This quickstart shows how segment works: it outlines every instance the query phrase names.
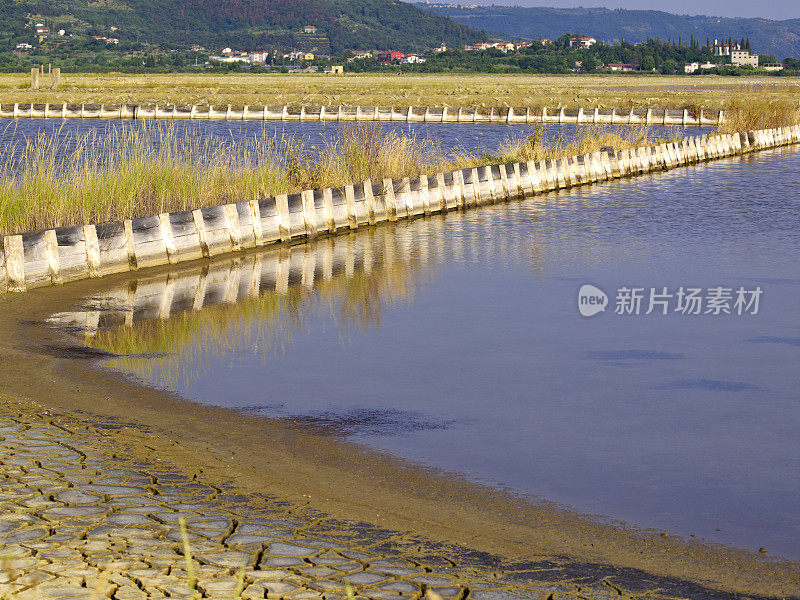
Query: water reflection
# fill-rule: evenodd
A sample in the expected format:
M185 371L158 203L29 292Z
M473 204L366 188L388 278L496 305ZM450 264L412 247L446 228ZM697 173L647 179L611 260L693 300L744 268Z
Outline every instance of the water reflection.
M365 234L323 239L317 242L226 259L157 275L147 275L124 283L84 302L84 309L53 315L52 322L81 334L94 347L120 356L112 363L167 388L185 384L198 377L207 358L242 350L260 354L266 360L269 355L286 349L296 332L305 330L305 323L320 311L327 313L345 337L351 327L361 331L379 327L386 306L413 298L414 289L428 278L433 265L425 259L434 251L407 238L402 243L385 228L377 228Z
M125 355L106 363L173 390L194 401L287 419L293 424L324 430L417 461L592 512L636 523L796 557L800 556L800 463L797 299L800 295L800 214L797 195L786 191L800 189L800 152L790 148L714 163L394 225L383 226L306 246L211 263L206 273L197 266L119 286L88 301L84 309L59 318L86 327L92 344ZM765 300L758 316L621 316L608 312L586 320L576 311L576 290L589 281L612 294L622 286L762 286ZM168 353L147 359L133 354Z

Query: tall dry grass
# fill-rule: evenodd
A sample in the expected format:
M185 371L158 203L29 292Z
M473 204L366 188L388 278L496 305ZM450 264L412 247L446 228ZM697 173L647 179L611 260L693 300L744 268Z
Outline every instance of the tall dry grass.
M287 173L280 166L280 151L294 142L265 136L241 142L233 139L215 144L209 139L178 133L174 127L126 125L121 127L112 127L102 134L40 134L16 146L4 148L0 154L0 228L3 232L20 231L85 222L99 222L253 198L288 189Z
M785 98L764 100L736 98L729 101L724 113L725 118L719 130L724 133L729 133L752 130L782 127L800 123L800 105L798 101Z
M573 135L561 135L547 142L547 125L540 124L535 127L533 133L521 138L510 138L501 145L500 160L504 162L521 162L547 160L568 156L583 155L596 152L607 147L621 150L648 145L652 145L671 140L679 139L681 135L680 128L665 128L666 135L654 136L651 129L645 125L620 127L604 125L587 125L579 127Z
M592 152L606 145L620 150L648 142L647 128L628 129L593 126L582 127L575 136L549 137L544 127L536 128L531 135L507 140L498 155L478 155L464 151L448 157L427 139L384 129L378 122L344 125L337 137L319 149L293 137L280 137L266 131L244 140L231 138L222 140L197 136L170 125L133 123L110 127L104 133L43 133L0 150L0 235L73 224L96 223L265 197L308 189L339 186L371 179L399 178L491 163L549 159Z

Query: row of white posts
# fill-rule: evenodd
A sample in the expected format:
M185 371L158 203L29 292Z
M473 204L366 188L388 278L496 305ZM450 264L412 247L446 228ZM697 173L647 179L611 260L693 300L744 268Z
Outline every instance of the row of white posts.
M273 244L287 243L402 219L528 197L545 192L651 172L800 142L800 126L740 133L704 135L662 144L548 160L489 165L398 180L368 181L336 188L308 190L299 193L108 223L71 226L2 237L0 248L0 292L20 292L32 287L205 258Z
M261 106L257 107L211 106L206 105L178 106L174 105L160 106L85 104L0 104L0 118L64 118L143 119L327 121L443 122L448 123L494 123L631 124L697 126L714 126L724 121L723 111L700 111L697 115L685 109L632 109L534 108L414 107L389 107Z

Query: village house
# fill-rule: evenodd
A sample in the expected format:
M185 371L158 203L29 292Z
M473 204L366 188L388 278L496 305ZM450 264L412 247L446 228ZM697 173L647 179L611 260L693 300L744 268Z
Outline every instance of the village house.
M715 38L713 47L715 56L730 56L733 51L737 51L742 49L740 44L734 42L730 43L720 43Z
M624 72L638 71L640 67L638 64L632 63L609 63L604 67L606 70Z
M448 49L445 43L443 42L440 47L434 49L434 52L441 53L448 51Z
M784 69L784 65L777 63L769 63L771 64L767 64L761 65L762 68L768 71L780 71Z
M29 50L33 49L34 45L33 47L30 43L23 42L16 45L16 49L19 50Z
M373 56L372 52L357 52L347 59L347 62L351 63L357 60L371 59Z
M250 63L250 55L245 52L237 52L228 47L227 47L222 50L221 55L215 55L209 56L209 61L224 63Z
M596 39L592 37L580 36L575 36L570 39L569 44L570 48L588 48L597 43Z
M315 55L312 52L294 51L283 55L283 58L286 59L296 61L312 61L315 59Z
M36 33L37 35L41 36L45 36L50 34L50 28L41 23L37 23L35 27Z
M743 66L747 65L749 66L758 67L759 58L757 54L752 54L747 50L738 49L730 51L731 64L735 66Z
M304 33L307 34L316 34L317 30L317 28L313 25L305 25L304 28Z
M401 64L418 64L425 63L427 59L414 54L410 54L401 59Z
M396 62L398 63L403 60L404 54L400 52L396 51L389 51L385 52L379 52L377 56L379 62L383 64L395 63Z
M704 70L713 69L717 67L716 63L712 63L707 61L703 63L694 62L690 63L685 63L684 68L684 73L693 73L699 70Z
M516 48L515 44L508 42L497 42L493 43L480 43L472 45L466 45L464 48L465 51L483 51L495 48L500 50L504 53L513 52Z

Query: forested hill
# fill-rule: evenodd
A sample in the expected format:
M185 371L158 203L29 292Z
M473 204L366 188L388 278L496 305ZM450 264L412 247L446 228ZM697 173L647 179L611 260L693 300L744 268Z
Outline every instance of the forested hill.
M434 47L444 42L451 47L484 40L486 35L447 18L424 11L415 5L394 0L0 0L0 38L10 40L30 32L31 19L45 22L49 27L63 28L69 33L107 35L111 30L119 40L166 45L200 44L209 48L229 46L255 50L269 43L288 47L298 40L301 47L306 41L298 32L306 25L315 25L318 30L315 35L335 52L345 49L394 49L405 51Z
M800 57L800 19L781 21L763 19L676 15L659 11L588 8L561 9L537 7L531 8L501 6L459 7L420 3L421 7L438 15L447 16L472 27L485 29L507 37L534 39L541 37L555 39L566 32L579 33L609 42L624 40L633 43L646 41L647 37L688 41L693 36L703 44L707 38L733 39L749 38L754 52L774 55L781 59L789 56Z

